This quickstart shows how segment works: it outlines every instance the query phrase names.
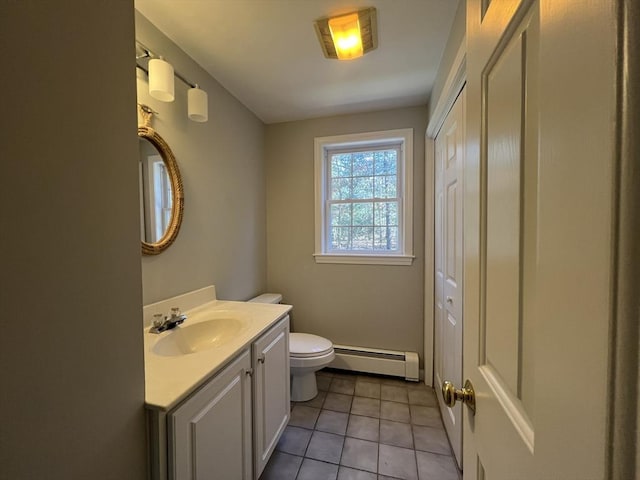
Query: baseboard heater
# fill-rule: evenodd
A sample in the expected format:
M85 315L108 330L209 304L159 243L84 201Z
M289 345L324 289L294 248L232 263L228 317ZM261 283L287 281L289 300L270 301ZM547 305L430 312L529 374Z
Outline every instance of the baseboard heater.
M419 358L417 352L406 352L385 350L362 347L339 345L334 345L335 358L329 366L331 368L361 372L403 377L407 380L412 381L419 381Z

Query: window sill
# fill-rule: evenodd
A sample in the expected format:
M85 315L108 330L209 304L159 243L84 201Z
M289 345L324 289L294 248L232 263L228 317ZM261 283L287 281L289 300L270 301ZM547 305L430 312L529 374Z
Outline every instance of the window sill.
M331 254L317 253L313 255L317 264L349 264L372 265L386 265L407 266L411 265L415 257L411 255L374 255L342 254Z

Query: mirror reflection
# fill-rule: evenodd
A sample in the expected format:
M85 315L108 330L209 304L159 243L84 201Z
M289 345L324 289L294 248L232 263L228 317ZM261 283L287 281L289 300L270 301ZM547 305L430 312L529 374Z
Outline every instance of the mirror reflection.
M161 154L151 142L146 137L139 137L139 170L140 192L140 218L141 240L148 243L156 243L165 236L171 222L172 208L172 188L167 167Z
M142 253L148 255L155 255L161 253L173 243L177 236L181 225L184 206L184 195L181 177L176 160L169 146L160 135L148 125L150 118L149 113L144 125L138 127L139 147L140 227Z

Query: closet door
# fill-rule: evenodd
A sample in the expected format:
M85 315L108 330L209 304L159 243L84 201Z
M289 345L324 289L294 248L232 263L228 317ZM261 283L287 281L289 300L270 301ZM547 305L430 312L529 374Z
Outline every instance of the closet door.
M445 428L459 466L461 466L462 441L461 408L460 403L449 409L444 403L440 387L445 379L459 385L462 381L462 279L463 259L462 255L463 241L462 233L463 215L462 181L465 139L464 130L465 89L464 87L447 116L435 140L435 307L435 356L434 361L435 385Z

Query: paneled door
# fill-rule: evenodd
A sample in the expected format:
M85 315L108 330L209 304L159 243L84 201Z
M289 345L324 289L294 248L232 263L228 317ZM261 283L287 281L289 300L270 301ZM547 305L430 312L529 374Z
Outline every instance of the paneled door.
M615 55L616 47L615 2L586 2L582 0L467 0L467 101L464 193L464 377L469 379L475 392L475 415L469 390L456 393L467 405L463 410L464 480L531 480L554 479L593 480L606 478L609 333L612 308L613 202L615 155Z
M446 379L459 385L462 381L462 308L463 228L463 196L462 179L464 156L464 107L466 92L464 88L452 107L435 139L435 285L434 308L435 326L434 365L435 385L441 385ZM459 404L451 408L446 408L441 391L436 388L444 425L458 465L462 467L462 408Z

